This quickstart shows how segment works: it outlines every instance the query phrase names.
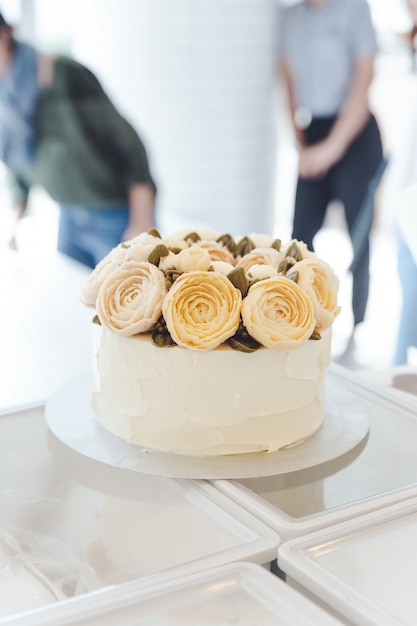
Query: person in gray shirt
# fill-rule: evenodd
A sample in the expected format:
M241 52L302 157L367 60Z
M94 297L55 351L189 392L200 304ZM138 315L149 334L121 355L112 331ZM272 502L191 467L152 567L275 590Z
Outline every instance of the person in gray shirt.
M368 93L373 76L374 58L377 51L377 42L367 0L307 0L285 8L282 13L280 47L280 67L288 95L290 111L299 148L299 167L295 201L292 236L303 241L313 250L313 238L323 225L327 207L331 201L338 200L343 203L346 220L354 251L352 266L352 304L354 328L364 320L369 292L369 236L373 212L373 195L385 164L380 133L376 119L369 110Z

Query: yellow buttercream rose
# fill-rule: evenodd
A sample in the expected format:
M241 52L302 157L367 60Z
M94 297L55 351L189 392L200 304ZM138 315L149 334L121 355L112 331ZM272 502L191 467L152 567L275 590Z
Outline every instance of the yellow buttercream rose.
M181 346L197 350L213 350L235 333L240 323L241 294L223 274L210 271L192 271L182 275L176 280L164 299L162 306L162 311L167 327L174 342Z
M337 304L337 297L339 285L339 280L329 264L316 256L310 258L306 258L298 262L289 270L291 273L298 272L297 284L304 290L312 302L318 332L324 330L333 324L334 320L340 312L340 308Z
M250 335L260 343L268 348L280 350L288 350L297 349L309 339L315 328L316 324L311 301L303 290L293 281L287 277L278 275L258 282L251 286L246 296L243 300L241 311L243 323Z
M96 306L97 314L101 323L115 333L127 336L148 331L152 328L161 315L162 302L167 292L166 282L164 273L151 263L145 261L141 262L131 260L123 263L106 277L99 290Z

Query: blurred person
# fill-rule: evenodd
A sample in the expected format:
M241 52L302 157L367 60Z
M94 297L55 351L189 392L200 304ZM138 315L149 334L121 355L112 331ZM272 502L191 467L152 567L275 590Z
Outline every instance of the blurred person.
M388 177L387 184L391 185L392 207L395 212L397 202L401 202L404 197L401 192L417 182L417 109L416 50L415 42L417 31L417 0L407 0L407 5L411 19L411 26L407 39L410 49L414 78L413 89L403 121L403 131L400 135L400 140L394 152L390 166L387 173ZM404 232L403 228L398 228L397 236L398 256L398 274L400 282L402 297L402 302L393 358L393 365L399 366L407 364L409 360L409 348L417 348L417 265L414 257L406 240L409 233ZM415 199L416 211L415 224L417 221L417 195ZM414 228L414 234L416 238L415 225L410 223L410 228ZM394 189L398 194L398 201Z
M34 184L41 185L59 206L58 250L92 268L117 244L151 228L155 222L154 218L156 187L151 175L144 145L135 130L117 111L97 79L89 69L69 57L44 54L14 37L13 30L0 12L0 158L8 168L12 179L17 221L25 214L30 188ZM16 247L15 233L10 242L11 247Z
M385 164L380 132L376 119L369 110L368 93L372 81L377 43L367 0L305 0L283 9L280 51L280 67L287 93L292 122L299 150L298 178L296 190L292 237L304 241L312 250L314 237L323 225L328 205L334 200L342 201L347 225L353 248L352 275L352 293L353 333L346 350L351 352L354 347L354 330L364 319L368 300L370 276L369 272L370 252L369 237L374 211L373 196Z

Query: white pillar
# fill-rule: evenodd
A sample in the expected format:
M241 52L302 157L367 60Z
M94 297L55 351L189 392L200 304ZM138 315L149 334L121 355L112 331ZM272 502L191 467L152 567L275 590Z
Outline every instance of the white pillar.
M105 0L82 0L73 35L74 55L95 71L118 106L138 130L147 147L153 172L158 186L158 225L164 234L183 227L207 225L235 235L256 232L273 233L276 138L275 118L277 114L275 98L276 70L277 0Z

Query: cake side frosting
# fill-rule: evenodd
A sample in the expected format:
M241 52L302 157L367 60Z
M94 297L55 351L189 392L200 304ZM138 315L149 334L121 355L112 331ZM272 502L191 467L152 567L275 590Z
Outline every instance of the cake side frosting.
M121 337L104 328L94 326L94 382L93 405L98 421L112 433L134 444L167 452L195 455L235 454L249 452L271 452L309 437L319 428L323 420L325 371L330 359L331 330L324 331L321 341L310 341L298 350L278 351L264 348L248 355L225 346L213 351L194 351L179 347L161 349L153 345L149 336Z

